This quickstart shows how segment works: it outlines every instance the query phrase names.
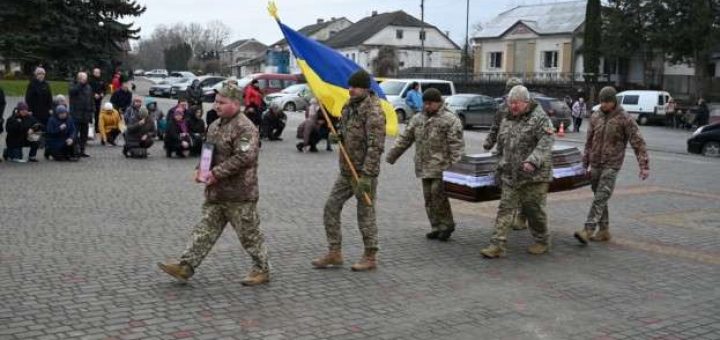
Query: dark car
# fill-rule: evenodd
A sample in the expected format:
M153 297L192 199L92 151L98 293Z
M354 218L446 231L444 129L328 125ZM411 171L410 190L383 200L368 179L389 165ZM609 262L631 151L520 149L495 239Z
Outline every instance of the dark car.
M716 123L714 124L706 125L699 128L693 133L692 137L687 140L687 149L689 153L700 154L710 157L720 157L720 123Z
M538 96L533 98L537 102L541 105L543 109L550 118L555 129L557 131L562 123L565 129L569 127L572 121L571 116L571 110L566 103L562 100L557 98L542 96Z
M492 126L497 109L497 104L494 99L488 96L476 94L457 94L448 97L445 101L446 106L456 113L460 119L464 127L481 126Z

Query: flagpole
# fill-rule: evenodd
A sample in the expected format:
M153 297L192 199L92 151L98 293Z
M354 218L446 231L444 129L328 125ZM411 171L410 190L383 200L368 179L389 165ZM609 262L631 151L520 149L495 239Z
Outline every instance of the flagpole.
M356 185L359 183L359 177L357 172L353 164L342 143L342 141L338 141L339 148L342 155L350 170ZM330 118L323 105L320 102L320 108L322 112L329 129L333 134L337 134L337 132ZM367 192L363 192L363 197L364 201L367 206L373 206L371 198Z

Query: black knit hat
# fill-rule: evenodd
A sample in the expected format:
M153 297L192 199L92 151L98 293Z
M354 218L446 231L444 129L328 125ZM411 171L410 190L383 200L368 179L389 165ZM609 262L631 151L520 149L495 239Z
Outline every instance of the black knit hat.
M442 95L440 91L438 89L434 88L430 88L426 90L425 90L421 99L425 102L443 102Z
M349 86L359 88L370 89L370 75L363 70L360 70L351 75L348 82Z

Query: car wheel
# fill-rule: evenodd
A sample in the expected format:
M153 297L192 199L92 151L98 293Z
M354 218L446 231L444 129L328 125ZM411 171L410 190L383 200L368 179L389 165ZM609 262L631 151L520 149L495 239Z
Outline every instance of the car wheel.
M284 107L284 111L296 112L296 106L294 102L288 102Z
M704 156L711 157L720 157L720 143L718 142L708 142L703 145L702 149L702 153Z
M398 123L405 123L407 118L404 110L398 109L397 111L396 109L396 114L398 121Z
M647 125L649 121L648 117L645 115L641 115L638 119L638 123L643 126Z
M459 118L461 122L461 126L465 129L469 128L468 124L467 126L466 124L466 120L465 116L461 114L460 116L459 114Z

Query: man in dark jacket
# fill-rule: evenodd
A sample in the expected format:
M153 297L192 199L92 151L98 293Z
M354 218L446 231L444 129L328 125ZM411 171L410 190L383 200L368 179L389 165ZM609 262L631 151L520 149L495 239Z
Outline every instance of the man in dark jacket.
M93 89L95 104L95 113L94 117L95 127L95 132L99 134L99 118L100 108L102 100L106 93L106 89L107 85L102 79L101 75L101 71L98 67L93 70L93 75L90 81L90 85Z
M7 134L6 139L6 148L3 153L3 158L17 163L24 163L22 147L30 147L29 157L28 161L33 162L37 162L36 156L38 147L39 132L42 131L42 127L35 118L31 115L28 105L23 102L19 102L16 107L12 116L8 118L6 125Z
M709 109L707 104L704 99L705 98L700 98L698 101L698 107L697 112L695 118L695 124L699 127L703 126L708 124L709 120Z
M186 91L186 95L190 106L198 106L202 109L202 102L203 92L199 79L194 79L191 85L187 87Z
M77 128L79 155L81 157L91 157L85 151L86 144L88 139L89 125L93 121L93 117L95 113L95 106L93 89L88 83L88 78L86 72L79 72L76 81L70 89L70 109L72 117L76 124Z
M126 82L122 84L119 90L115 91L111 97L110 101L117 110L122 113L131 105L132 99L132 93L130 89L130 84Z
M46 125L51 113L52 107L52 94L50 86L45 80L46 71L42 68L38 67L34 72L35 78L29 83L25 93L25 101L29 107L29 111L33 113L33 117L38 120L41 124Z
M74 148L76 131L76 127L72 117L69 116L67 108L61 105L54 110L54 114L49 120L46 130L46 138L45 159L51 157L57 161L76 161L78 160L74 153Z
M274 103L273 103L263 115L262 120L261 133L261 137L267 137L271 141L282 141L281 135L286 125L287 117L280 106Z

